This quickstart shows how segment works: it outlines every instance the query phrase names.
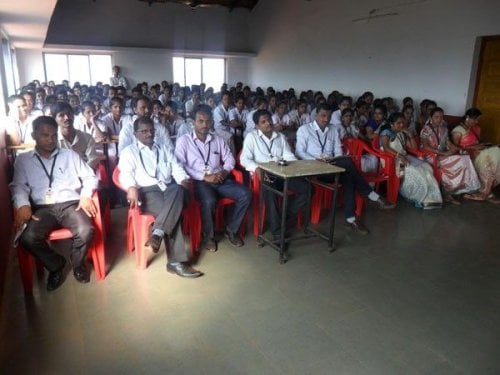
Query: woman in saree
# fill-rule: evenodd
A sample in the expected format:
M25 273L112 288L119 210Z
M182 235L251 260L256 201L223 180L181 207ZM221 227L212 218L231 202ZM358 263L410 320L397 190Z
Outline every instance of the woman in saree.
M399 112L395 112L389 116L388 125L383 128L379 135L379 139L381 150L392 155L396 158L396 171L401 176L400 193L404 198L414 203L416 207L427 209L441 208L442 204L442 198L438 182L435 179L431 165L426 162L408 154L407 149L415 149L417 145L411 133L405 125L405 117L403 113Z
M469 154L473 160L474 166L481 182L481 200L487 200L496 204L500 204L500 199L496 199L492 191L500 182L500 148L481 141L480 132L479 119L482 113L478 108L471 108L466 111L461 124L455 127L452 132L452 140L455 145Z
M421 142L421 148L427 151L437 154L438 164L442 179L443 200L455 204L461 203L453 196L464 195L464 199L478 200L482 196L478 191L480 187L480 182L469 155L460 153L460 149L453 144L449 139L447 127L443 120L444 112L442 108L436 107L431 111L429 119L422 129L420 134Z

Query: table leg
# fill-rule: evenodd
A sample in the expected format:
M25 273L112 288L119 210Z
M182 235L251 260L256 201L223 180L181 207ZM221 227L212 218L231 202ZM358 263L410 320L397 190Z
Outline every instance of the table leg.
M280 239L280 256L279 260L280 264L286 263L287 259L285 252L285 242L286 222L286 218L288 202L288 185L289 179L285 178L284 181L283 193L282 212L281 222Z
M265 243L261 238L263 231L262 209L263 205L263 184L262 179L259 179L259 202L257 210L257 212L254 212L254 215L257 215L258 230L257 241L257 247L261 247L265 246ZM256 178L255 175L254 178Z
M331 253L335 250L334 237L335 218L336 214L336 205L338 189L338 184L340 175L338 172L336 175L335 173L334 187L333 191L332 206L330 216L329 236L328 239L328 248Z

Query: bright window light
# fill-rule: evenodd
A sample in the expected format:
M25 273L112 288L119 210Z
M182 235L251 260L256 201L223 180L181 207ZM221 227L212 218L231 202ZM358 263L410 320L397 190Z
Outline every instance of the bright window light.
M94 85L99 81L104 83L108 83L111 76L111 55L95 55L73 54L52 54L46 53L44 56L46 75L46 81L53 81L58 85L64 80L68 80L71 86L77 81L81 84Z
M213 87L216 92L225 81L225 60L222 58L193 58L173 57L173 80L183 86L198 85L203 82L208 87Z
M90 85L90 78L89 59L88 55L68 55L69 80L71 86L77 81L82 84Z
M202 80L201 63L201 59L185 58L185 68L186 86L196 85L200 84Z
M203 82L205 83L207 88L212 87L217 92L225 81L225 68L224 59L216 58L203 58L203 70L202 74L203 78Z

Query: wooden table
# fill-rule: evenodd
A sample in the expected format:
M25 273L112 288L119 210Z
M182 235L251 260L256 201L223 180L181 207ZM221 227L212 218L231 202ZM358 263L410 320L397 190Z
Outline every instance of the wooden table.
M309 228L309 219L311 195L311 188L309 183L308 201L305 218L305 226L304 231L306 235L301 238L306 238L315 235L327 240L329 250L332 251L335 249L333 237L334 233L336 202L338 187L339 174L345 171L344 169L321 161L313 160L299 160L288 162L288 165L282 166L276 162L258 163L259 168L271 175L273 175L283 179L283 190L280 191L265 183L263 178L260 179L260 184L259 207L262 207L263 201L263 189L269 190L282 198L281 227L279 246L262 235L262 226L259 225L259 231L258 240L261 245L268 244L280 253L279 261L282 264L288 260L285 251L286 216L288 200L288 188L289 180L293 178L301 178L322 175L334 175L333 196L329 222L329 235L327 236L313 229ZM253 213L260 216L260 208L258 213ZM259 224L262 218L259 217Z

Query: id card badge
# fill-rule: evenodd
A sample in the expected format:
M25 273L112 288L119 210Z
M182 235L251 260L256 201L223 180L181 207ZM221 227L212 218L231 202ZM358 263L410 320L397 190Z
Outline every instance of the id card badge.
M210 172L210 170L208 166L206 165L203 170L204 175L208 175Z
M45 194L45 204L50 205L55 204L55 199L54 192L50 189L49 188Z
M161 191L165 191L167 189L167 185L164 183L166 182L160 181L159 180L157 184Z

